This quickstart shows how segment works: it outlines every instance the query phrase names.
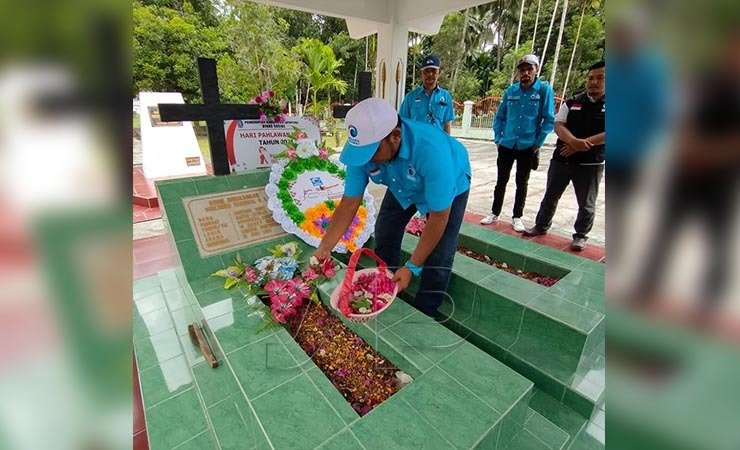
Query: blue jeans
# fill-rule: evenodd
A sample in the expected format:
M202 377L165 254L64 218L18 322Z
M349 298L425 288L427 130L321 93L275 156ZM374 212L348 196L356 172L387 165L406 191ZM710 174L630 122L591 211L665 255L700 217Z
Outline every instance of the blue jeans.
M439 242L424 263L419 289L414 301L414 307L426 314L433 317L437 315L437 309L441 304L449 282L460 228L466 207L469 194L469 190L454 197L447 225ZM401 265L400 256L401 244L405 231L406 226L417 210L415 205L411 205L408 209L403 209L394 196L390 191L386 191L380 210L375 229L375 253L387 263L389 267L395 269Z

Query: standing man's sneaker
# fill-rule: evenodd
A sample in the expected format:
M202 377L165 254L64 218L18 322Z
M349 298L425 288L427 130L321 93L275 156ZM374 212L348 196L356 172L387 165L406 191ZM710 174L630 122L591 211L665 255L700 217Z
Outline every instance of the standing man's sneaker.
M516 232L520 232L520 233L525 231L525 228L522 222L522 218L513 218L512 223L513 228Z
M585 249L586 243L587 238L583 237L575 237L572 242L571 245L571 249L575 251L581 251Z
M484 225L488 225L498 220L498 215L491 214L484 217L480 222L480 224Z
M543 235L547 233L547 230L536 225L528 230L524 230L522 234L525 236L538 236Z

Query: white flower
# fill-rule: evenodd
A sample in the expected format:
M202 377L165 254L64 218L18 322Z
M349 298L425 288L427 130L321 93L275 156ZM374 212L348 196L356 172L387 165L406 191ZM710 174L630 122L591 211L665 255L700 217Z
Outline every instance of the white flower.
M294 242L286 244L285 244L281 246L281 250L284 256L288 257L292 257L295 256L298 250L297 244Z
M362 307L358 309L359 313L366 314L370 312L370 310L369 309L365 307Z
M296 150L296 155L301 158L308 158L312 156L318 156L319 152L314 142L309 139L302 139L297 141Z
M311 266L315 266L319 265L319 260L315 256L311 256L311 257L309 261L309 265Z

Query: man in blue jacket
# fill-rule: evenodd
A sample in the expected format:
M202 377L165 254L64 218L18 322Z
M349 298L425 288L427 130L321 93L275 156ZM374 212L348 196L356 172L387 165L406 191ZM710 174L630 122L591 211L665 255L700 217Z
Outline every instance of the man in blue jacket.
M483 218L480 223L486 225L498 220L502 209L506 188L514 162L517 164L515 200L512 217L513 228L519 233L525 230L521 219L526 201L528 182L534 159L539 159L539 150L548 135L554 128L554 94L552 88L545 82L538 79L539 59L531 54L523 57L517 64L519 80L505 90L493 124L494 140L498 147L497 170L497 180L494 192L491 214Z
M408 93L405 97L399 110L399 116L435 126L450 135L451 122L455 117L452 98L449 92L438 85L440 73L440 59L435 55L428 55L422 61L421 75L422 85Z
M341 202L334 212L330 225L314 255L320 259L325 259L348 228L360 205L369 180L388 187L380 209L375 229L376 253L391 267L398 267L394 276L400 290L407 288L413 276L422 276L414 303L415 307L429 316L435 316L446 291L457 246L457 238L467 203L471 173L467 150L460 142L432 126L400 117L389 103L379 98L369 98L358 103L347 114L348 140L339 158L346 166L345 189ZM428 213L428 221L416 247L408 260L401 266L400 251L406 225L417 211L422 214Z

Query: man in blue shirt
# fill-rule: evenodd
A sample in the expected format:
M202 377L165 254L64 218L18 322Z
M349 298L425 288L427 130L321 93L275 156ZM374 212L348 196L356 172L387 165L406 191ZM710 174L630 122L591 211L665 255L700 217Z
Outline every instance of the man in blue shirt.
M415 307L429 316L435 316L446 291L457 246L457 238L467 203L471 173L467 150L460 142L434 127L400 117L389 103L379 98L370 98L358 103L347 113L348 141L339 158L346 166L345 189L341 202L334 212L330 225L314 255L320 259L325 259L348 228L360 205L369 180L388 187L379 212L375 230L376 252L390 267L398 267L393 278L400 290L407 288L413 276L421 276L419 289L414 302ZM406 225L417 211L428 216L427 224L411 257L401 267L400 250Z
M506 188L514 162L517 163L515 200L512 217L513 228L519 233L525 230L521 219L526 199L528 182L534 159L539 157L539 150L548 135L554 128L554 95L551 87L537 77L539 62L537 56L529 54L523 57L517 64L519 82L513 84L505 90L493 124L494 140L498 147L497 167L498 171L496 185L494 191L491 214L483 218L480 223L486 225L498 220L503 204Z
M422 85L413 90L406 95L399 110L399 116L432 125L450 134L451 122L455 116L451 94L438 85L440 73L440 59L435 55L429 55L422 60L421 76Z

